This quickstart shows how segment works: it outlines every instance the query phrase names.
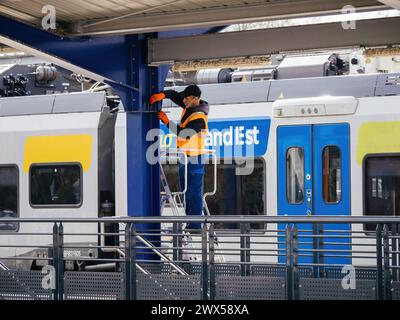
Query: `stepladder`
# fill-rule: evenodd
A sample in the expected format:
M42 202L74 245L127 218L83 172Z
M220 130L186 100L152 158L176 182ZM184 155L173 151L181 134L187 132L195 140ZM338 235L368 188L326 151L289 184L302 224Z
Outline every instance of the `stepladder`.
M175 160L175 164L179 161L183 161L185 168L184 186L178 190L171 190L169 182L163 166L164 161L160 161L161 204L161 216L166 216L183 217L187 216L185 208L185 195L188 186L187 179L188 174L187 163L187 157L184 151L180 150L175 151L167 150L169 151L161 154L168 164L171 159ZM163 244L170 253L169 247L177 245L182 247L181 258L184 261L201 261L201 256L202 250L201 246L202 242L202 236L201 232L186 229L186 223L162 223L161 228L162 232ZM210 216L210 211L207 205L206 197L216 194L216 182L217 172L216 168L217 162L213 160L214 168L214 180L213 178L214 185L213 190L209 192L205 192L202 198L203 204L203 215ZM221 254L218 241L214 241L215 258L215 262L225 262L225 257ZM207 232L207 243L209 243L210 232ZM214 239L217 240L216 234L213 234ZM180 238L177 242L176 237Z

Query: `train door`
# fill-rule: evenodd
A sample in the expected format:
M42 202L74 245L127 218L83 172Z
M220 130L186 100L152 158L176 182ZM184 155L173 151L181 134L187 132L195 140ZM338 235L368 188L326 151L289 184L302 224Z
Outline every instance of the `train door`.
M283 126L278 127L277 131L278 191L278 215L297 216L314 216L341 215L346 216L350 215L350 182L349 161L350 155L349 124L322 124L320 125L305 125ZM343 235L347 235L350 228L349 224L321 225L302 224L298 225L300 238L299 243L299 263L304 264L317 265L322 264L334 266L348 264L350 263L350 240ZM324 237L311 237L311 234L318 235ZM286 228L282 223L278 229ZM283 256L279 262L285 261Z

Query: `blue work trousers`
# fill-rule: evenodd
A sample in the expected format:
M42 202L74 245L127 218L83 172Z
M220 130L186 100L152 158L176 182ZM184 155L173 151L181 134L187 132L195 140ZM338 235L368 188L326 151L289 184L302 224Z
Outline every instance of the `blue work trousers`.
M187 185L187 190L185 194L186 212L187 216L201 216L203 213L203 182L205 170L204 166L204 157L199 156L197 157L188 157ZM182 163L179 166L179 171L181 191L185 190L184 189L185 183L185 167ZM188 223L185 229L201 229L201 223Z

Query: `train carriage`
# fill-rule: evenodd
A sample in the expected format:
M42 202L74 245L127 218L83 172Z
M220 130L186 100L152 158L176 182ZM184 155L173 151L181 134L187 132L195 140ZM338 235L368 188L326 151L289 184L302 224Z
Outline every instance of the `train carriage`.
M210 131L206 141L207 147L213 150L218 160L216 192L205 198L211 215L324 216L399 215L400 144L396 141L400 133L400 73L349 76L319 77L200 85L204 99L210 103L209 125ZM127 173L125 112L108 106L106 94L102 91L4 98L0 99L0 186L1 216L6 217L43 218L83 218L113 216L127 216L127 194L136 190L128 190ZM9 267L26 268L40 267L49 255L48 247L52 240L50 234L35 241L35 233L52 233L50 224L30 224L0 223L0 232L8 235L0 237L1 257L29 256L33 259L19 260ZM331 234L333 240L310 245L304 243L302 249L323 248L346 253L326 257L324 263L335 265L374 265L374 260L348 253L350 249L361 252L363 247L376 241L368 235L375 225L359 225L351 227L344 223L333 226L321 225L323 231ZM93 224L67 224L65 226L65 243L70 244L64 255L78 259L98 258L102 253L99 247L105 238L78 234L102 232ZM252 262L281 263L285 260L276 253L284 248L273 241L285 225L252 224L251 249L275 253L268 255L252 255ZM235 244L220 244L220 249L238 249L239 228L237 224L216 224L218 238L231 238ZM161 125L160 144L163 148L174 147L174 137ZM166 100L163 106L173 121L179 119L181 109ZM209 191L213 184L213 171L210 163L205 178L205 189ZM174 167L166 169L170 184L176 189L177 173ZM238 261L238 256L225 255L225 261ZM300 231L310 231L310 224L299 225ZM312 255L303 257L302 263L314 261ZM351 238L340 235L348 235L350 231L360 236ZM170 208L165 208L162 215L171 215ZM20 233L32 236L19 238ZM68 265L71 270L77 265Z

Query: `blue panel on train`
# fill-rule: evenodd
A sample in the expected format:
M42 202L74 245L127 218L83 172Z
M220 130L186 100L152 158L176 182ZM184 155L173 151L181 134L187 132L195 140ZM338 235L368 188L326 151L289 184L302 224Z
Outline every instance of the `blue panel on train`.
M322 124L313 126L314 166L314 210L313 214L317 216L350 216L350 126L346 123L339 124ZM325 250L324 254L319 256L319 263L335 266L347 264L351 264L350 253L350 224L325 224L319 227L319 232L325 237L320 239L320 249Z
M313 212L312 191L313 186L312 179L312 125L297 125L295 126L281 126L277 128L277 151L278 173L278 215L287 216L311 216ZM299 263L308 266L313 263L313 257L309 250L313 250L313 240L311 237L313 228L311 224L298 224L300 243L298 249L298 257ZM286 263L286 257L285 232L286 224L281 223L278 225L279 233L279 263Z
M277 129L278 184L278 215L297 216L301 215L305 216L350 215L350 174L349 170L350 148L350 129L347 123L334 124L282 126ZM298 251L299 263L305 266L313 266L315 271L319 274L325 270L320 265L336 267L350 263L349 224L324 225L298 224L299 246ZM282 236L286 225L278 224ZM285 257L281 255L279 262L285 263ZM280 245L282 255L285 249L284 245Z
M269 117L257 117L255 118L250 118L211 120L209 122L209 132L205 141L207 147L211 149L215 150L217 157L224 158L257 157L265 155L267 150L270 125L271 121ZM160 144L162 148L176 148L176 141L175 136L170 133L166 126L161 125Z

